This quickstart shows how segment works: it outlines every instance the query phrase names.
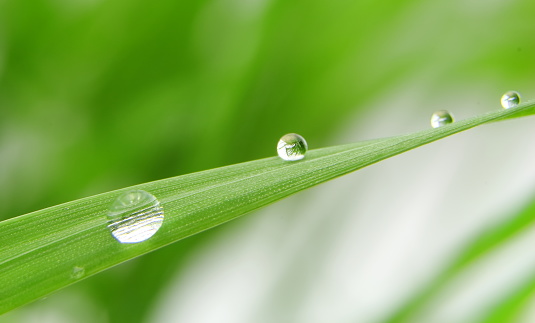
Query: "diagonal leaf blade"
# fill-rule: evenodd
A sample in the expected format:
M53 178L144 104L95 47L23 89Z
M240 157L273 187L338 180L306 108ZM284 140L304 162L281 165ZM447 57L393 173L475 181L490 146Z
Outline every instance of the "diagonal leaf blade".
M0 222L0 313L6 312L110 267L184 238L231 220L246 213L274 202L297 192L431 142L485 123L535 114L535 103L526 103L514 109L493 112L435 129L429 129L411 134L313 150L309 152L304 160L297 162L286 162L273 157L204 171L142 184L73 201ZM131 189L141 189L149 192L158 198L165 212L165 221L156 235L144 242L135 244L120 244L112 237L106 226L106 215L108 207L117 196Z

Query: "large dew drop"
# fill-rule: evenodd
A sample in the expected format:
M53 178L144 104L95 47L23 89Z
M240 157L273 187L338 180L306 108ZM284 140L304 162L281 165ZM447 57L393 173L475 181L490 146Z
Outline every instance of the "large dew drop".
M433 128L437 128L454 122L454 118L453 118L452 114L445 110L439 110L432 115L431 120L431 124Z
M515 107L520 104L520 95L518 92L514 91L507 91L501 98L501 104L504 109L509 109Z
M283 136L279 141L277 147L277 152L279 156L284 160L289 161L294 161L303 159L308 148L307 143L303 137L299 135L294 133L290 133Z
M164 219L164 212L162 207L156 197L146 191L140 190L133 190L120 195L112 204L109 209L108 216L108 227L115 239L122 243L136 243L144 241L153 236L160 228Z

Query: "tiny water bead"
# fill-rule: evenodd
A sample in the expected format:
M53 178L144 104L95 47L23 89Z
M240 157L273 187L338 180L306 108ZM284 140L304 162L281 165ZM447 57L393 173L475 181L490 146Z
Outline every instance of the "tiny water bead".
M290 133L282 136L278 143L277 148L277 152L280 158L287 161L295 161L303 159L308 148L307 143L303 137L299 135L294 133Z
M437 128L454 122L454 119L451 113L445 110L439 110L434 113L431 118L431 124L433 128Z
M85 268L83 267L75 266L72 271L71 273L71 277L74 279L78 279L82 278L85 274Z
M515 107L520 104L520 95L518 92L514 91L509 91L502 95L501 100L501 104L504 109L509 109Z
M136 243L144 241L150 238L158 231L162 224L164 219L164 213L163 208L157 198L148 192L141 190L133 190L125 193L116 198L109 208L108 215L108 226L114 238L122 243Z

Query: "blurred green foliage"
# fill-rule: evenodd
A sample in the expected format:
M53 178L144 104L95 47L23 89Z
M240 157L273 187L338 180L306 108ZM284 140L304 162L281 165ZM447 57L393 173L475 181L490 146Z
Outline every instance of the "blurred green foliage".
M531 22L535 3L528 1L409 1L199 0L193 1L79 0L0 0L0 219L5 219L66 201L143 182L273 155L278 138L284 133L295 132L304 135L312 149L330 142L330 135L349 119L365 115L376 100L390 90L414 79L420 79L427 87L415 103L452 95L460 88L476 84L498 93L511 89L526 90L531 86L535 68L535 25ZM110 322L137 322L143 320L156 295L180 266L182 258L210 239L212 232L207 232L156 252L87 280L75 288L84 288L106 313Z

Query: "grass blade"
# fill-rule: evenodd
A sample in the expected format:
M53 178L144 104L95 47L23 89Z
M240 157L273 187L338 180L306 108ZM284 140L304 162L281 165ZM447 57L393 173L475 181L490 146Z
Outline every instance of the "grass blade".
M535 203L531 203L517 215L489 228L467 245L465 249L428 284L405 302L386 319L382 322L389 323L394 323L411 322L426 305L436 299L436 297L444 288L449 283L463 271L510 240L527 230L535 221ZM493 318L493 314L488 317ZM506 319L501 322L507 322Z
M0 222L0 229L3 234L0 238L0 313L3 313L120 263L233 219L253 210L274 202L297 192L447 136L487 123L522 116L535 114L535 103L526 103L514 109L493 112L435 129L429 129L411 134L362 142L353 144L311 150L303 161L295 162L286 162L277 157L262 159L138 185L70 202ZM165 221L156 235L147 241L135 244L120 244L111 235L106 226L107 208L118 195L132 189L141 189L149 192L158 198L165 212Z

